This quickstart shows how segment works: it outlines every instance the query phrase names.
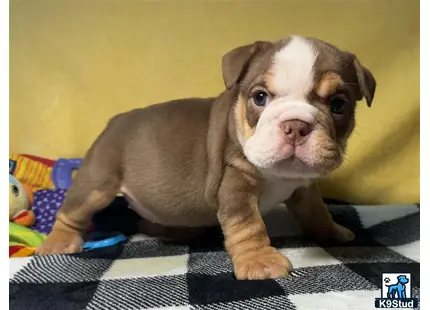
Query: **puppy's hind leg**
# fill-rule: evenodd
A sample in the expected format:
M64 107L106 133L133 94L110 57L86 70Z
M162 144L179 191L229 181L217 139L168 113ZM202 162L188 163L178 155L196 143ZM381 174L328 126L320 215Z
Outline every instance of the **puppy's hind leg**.
M316 182L309 187L299 189L285 202L290 210L304 230L304 232L312 236L317 240L324 242L330 241L341 242L349 242L355 239L355 236L353 232L347 228L340 225L333 221L332 217L323 201L318 187Z
M85 158L82 166L78 172L76 178L68 191L63 205L58 212L56 217L56 221L51 232L44 243L36 250L36 254L59 254L74 253L82 251L83 237L87 231L91 223L92 216L97 212L108 206L110 202L114 199L120 188L120 168L121 166L119 148L115 150L112 147L118 146L109 138L109 135L104 132L96 141L91 148Z

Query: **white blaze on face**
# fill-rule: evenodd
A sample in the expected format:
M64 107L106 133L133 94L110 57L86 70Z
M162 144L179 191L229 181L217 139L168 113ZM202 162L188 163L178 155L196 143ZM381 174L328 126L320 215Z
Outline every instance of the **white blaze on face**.
M310 123L315 122L315 116L318 110L308 102L307 98L314 85L314 65L318 54L316 50L312 45L310 41L300 37L292 37L289 42L274 55L273 64L269 71L270 75L270 81L267 81L270 89L276 94L276 98L267 105L261 115L256 127L255 134L245 142L244 151L247 158L256 166L262 168L268 168L275 163L287 157L289 153L293 152L294 148L285 141L285 134L281 128L282 123L289 120L301 120Z
M299 99L300 98L305 98L312 89L314 81L314 72L313 68L318 55L317 52L310 42L303 38L299 37L292 37L285 47L276 53L274 59L273 71L274 75L273 86L277 93L281 96L286 96Z

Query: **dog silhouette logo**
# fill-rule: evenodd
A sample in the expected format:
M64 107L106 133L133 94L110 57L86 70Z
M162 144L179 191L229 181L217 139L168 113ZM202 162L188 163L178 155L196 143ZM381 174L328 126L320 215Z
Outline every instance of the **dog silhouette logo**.
M386 294L388 299L389 298L393 299L398 298L407 298L406 291L406 286L409 282L409 278L405 275L401 275L397 276L397 282L394 284L385 285L388 289ZM384 279L384 282L389 283L390 281L390 277L389 279L388 277ZM410 297L410 293L409 291L409 296L407 297Z
M411 289L412 285L411 280L411 273L382 273L381 280L381 298L375 298L375 307L378 308L418 308L418 298L412 298Z

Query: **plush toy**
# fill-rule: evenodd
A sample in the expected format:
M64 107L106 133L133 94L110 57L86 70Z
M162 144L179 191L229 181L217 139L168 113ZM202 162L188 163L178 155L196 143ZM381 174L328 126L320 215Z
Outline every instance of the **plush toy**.
M35 217L34 212L30 209L33 201L33 196L31 188L25 184L21 184L13 175L9 174L9 220L15 223L23 226L28 227L32 226L35 222Z

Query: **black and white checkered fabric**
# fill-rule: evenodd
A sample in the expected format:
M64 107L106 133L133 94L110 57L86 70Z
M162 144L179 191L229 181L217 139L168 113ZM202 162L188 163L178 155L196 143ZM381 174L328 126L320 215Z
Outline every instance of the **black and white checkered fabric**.
M73 255L46 256L10 259L10 309L40 310L57 309L63 310L76 309L232 309L307 309L314 310L331 309L374 309L375 298L381 297L381 272L411 273L412 297L419 297L420 289L419 239L420 239L419 205L387 206L356 206L331 204L330 210L335 220L356 232L357 240L349 244L341 246L322 247L301 237L299 228L283 207L265 218L274 245L289 257L295 268L294 272L286 278L258 281L239 281L234 279L231 262L223 249L221 238L207 239L185 245L171 244L139 235L134 237L126 244L100 250Z

